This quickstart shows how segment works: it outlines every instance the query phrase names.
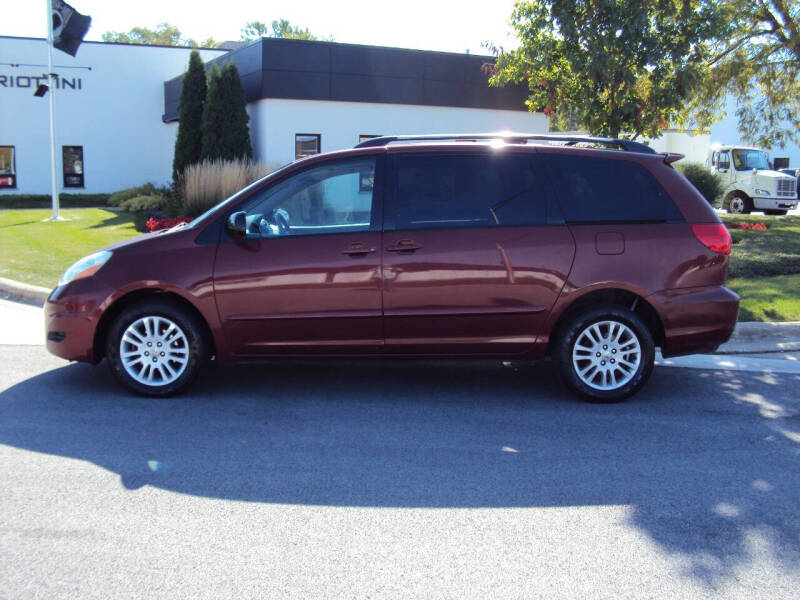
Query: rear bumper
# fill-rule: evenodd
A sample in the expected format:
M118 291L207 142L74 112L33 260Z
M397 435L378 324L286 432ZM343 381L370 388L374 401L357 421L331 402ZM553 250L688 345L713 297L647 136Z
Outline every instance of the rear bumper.
M730 339L737 321L739 305L739 296L724 286L717 287L687 288L663 291L651 295L647 298L656 308L660 314L664 329L665 337L662 353L665 357L712 351Z

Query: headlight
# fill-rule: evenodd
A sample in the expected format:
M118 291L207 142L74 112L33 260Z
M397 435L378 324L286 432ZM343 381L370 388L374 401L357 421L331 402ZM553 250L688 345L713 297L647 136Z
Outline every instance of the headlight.
M763 189L755 189L755 195L765 196L769 196L770 194L771 193L767 190Z
M79 260L67 269L58 282L58 286L66 285L74 280L91 276L99 270L109 259L112 255L111 251L104 250L89 255Z

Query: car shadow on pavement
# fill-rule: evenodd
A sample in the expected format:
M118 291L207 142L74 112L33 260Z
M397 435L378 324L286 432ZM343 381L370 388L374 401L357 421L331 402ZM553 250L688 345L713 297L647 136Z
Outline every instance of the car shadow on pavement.
M211 369L186 396L154 400L129 395L112 380L106 369L73 364L30 377L0 393L0 444L88 461L117 474L130 491L148 485L180 493L241 501L336 506L403 507L544 507L629 505L630 523L670 552L687 556L690 573L711 585L750 559L755 538L766 541L777 562L800 568L800 381L799 376L665 368L657 368L649 385L631 402L614 405L590 405L575 401L559 387L550 364L432 362L276 363Z

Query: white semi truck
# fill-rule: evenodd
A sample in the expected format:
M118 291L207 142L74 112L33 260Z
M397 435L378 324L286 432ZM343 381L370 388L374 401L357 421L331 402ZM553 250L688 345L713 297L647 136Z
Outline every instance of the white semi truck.
M724 183L723 206L730 213L745 214L755 211L762 211L768 215L783 215L797 206L797 179L775 170L771 166L768 154L764 151L753 147L712 144L706 165L721 177Z

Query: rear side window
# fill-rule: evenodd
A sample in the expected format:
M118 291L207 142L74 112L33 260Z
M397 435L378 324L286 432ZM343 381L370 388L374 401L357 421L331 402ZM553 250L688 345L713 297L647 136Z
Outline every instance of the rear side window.
M531 157L523 155L403 155L395 157L394 222L396 229L411 229L543 225L547 218L547 203L543 188L532 167Z
M547 155L543 157L553 176L555 187L561 201L565 220L569 223L671 222L683 220L682 216L666 192L647 169L637 163L621 160L574 156Z

